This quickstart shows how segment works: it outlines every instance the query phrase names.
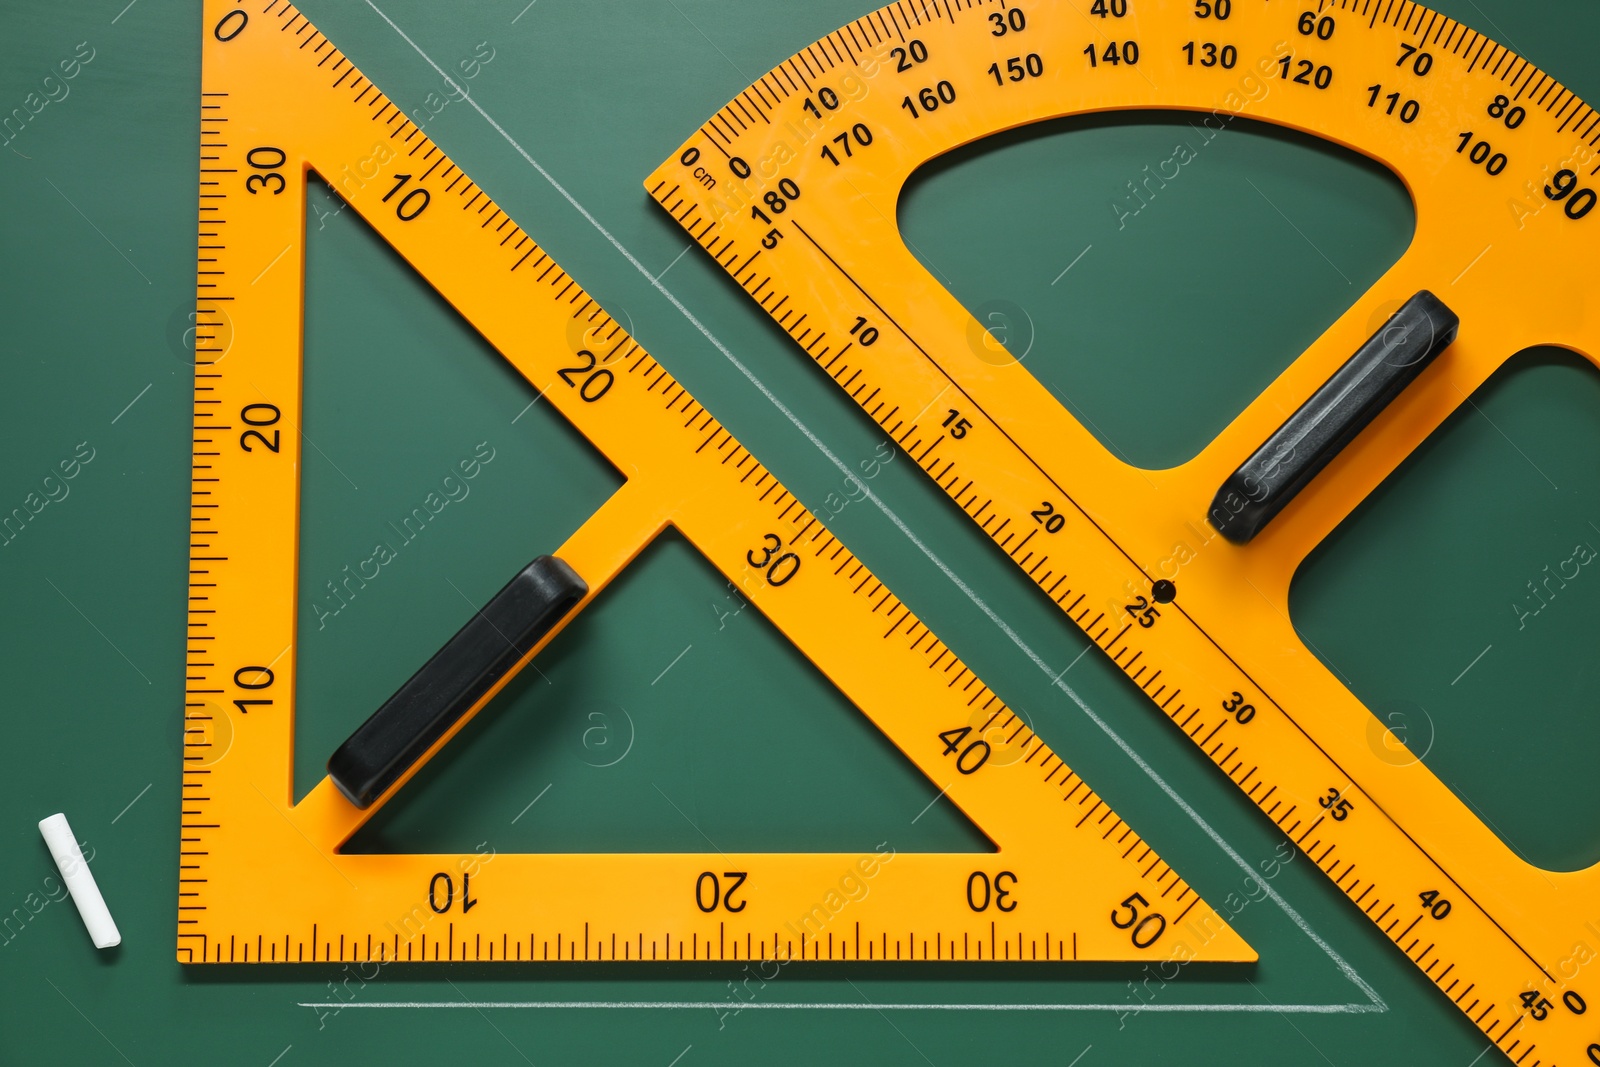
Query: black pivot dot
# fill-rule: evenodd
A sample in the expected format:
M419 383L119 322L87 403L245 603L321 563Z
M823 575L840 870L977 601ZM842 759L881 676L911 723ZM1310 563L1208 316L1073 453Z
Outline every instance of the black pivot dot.
M1176 585L1171 581L1166 579L1156 580L1152 587L1152 596L1155 602L1163 604L1172 602L1176 596Z

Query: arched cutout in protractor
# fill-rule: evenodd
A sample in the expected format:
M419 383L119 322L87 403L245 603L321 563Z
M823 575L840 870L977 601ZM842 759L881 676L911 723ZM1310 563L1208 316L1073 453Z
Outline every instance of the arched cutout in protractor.
M518 676L455 741L341 850L345 852L470 853L487 835L499 851L566 853L870 852L890 840L897 852L993 852L993 845L952 804L930 804L940 785L932 784L685 539L669 528L539 656L537 667Z
M1022 127L963 146L922 166L905 185L899 203L899 229L912 253L1113 456L1149 470L1174 466L1193 458L1399 258L1411 241L1416 215L1401 182L1376 163L1324 140L1273 125L1238 119L1217 131L1191 113L1151 111L1080 116ZM1213 357L1220 339L1228 358Z
M307 179L306 242L286 250L285 257L305 257L303 428L296 642L295 793L299 800L325 776L327 756L449 638L467 617L531 557L530 545L557 544L572 534L624 481L615 468L352 209L313 172ZM375 409L387 413L381 421L353 415Z
M1600 216L1600 115L1532 64L1465 25L1403 0L1215 5L1173 0L1097 5L1106 17L1069 0L893 4L858 19L778 65L705 122L645 182L646 189L985 532L1493 1043L1517 1060L1600 1063L1600 1047L1585 1008L1600 997L1569 964L1600 889L1600 866L1554 875L1520 857L1424 763L1397 766L1367 740L1372 714L1302 642L1289 619L1289 585L1300 562L1513 353L1540 343L1600 355L1593 245ZM1279 124L1351 148L1398 174L1416 206L1416 233L1403 255L1187 464L1142 470L1114 457L1025 367L1010 359L984 359L983 326L906 247L892 213L904 184L920 166L990 135L1070 115L1155 108L1184 110L1222 128L1244 118ZM1323 393L1353 407L1371 391L1373 419L1335 418L1328 440L1345 446L1319 473L1309 469L1328 452L1285 422L1362 350L1363 386ZM1294 499L1242 533L1231 518L1251 509L1232 476L1272 466L1296 471ZM1400 307L1425 331L1399 339L1381 334ZM1160 295L1126 304L1127 314L1161 314ZM1251 296L1273 300L1270 277ZM1414 351L1398 368L1380 357Z
M1562 350L1536 348L1514 357L1338 527L1301 567L1291 593L1291 615L1308 646L1373 710L1373 740L1393 762L1422 759L1518 853L1549 871L1575 871L1600 862L1600 777L1593 772L1600 745L1593 695L1600 682L1593 656L1572 656L1572 647L1600 644L1600 407L1600 373L1588 361ZM1550 781L1563 782L1559 805L1546 802Z

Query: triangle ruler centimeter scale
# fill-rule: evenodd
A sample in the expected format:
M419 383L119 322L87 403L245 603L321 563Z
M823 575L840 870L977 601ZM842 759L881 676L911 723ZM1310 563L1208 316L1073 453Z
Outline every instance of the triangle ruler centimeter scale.
M284 2L245 6L207 0L204 20L190 633L177 957L190 963L346 960L1152 959L1254 960L1254 951L658 364L296 10ZM346 855L339 847L496 693L506 674L364 810L325 778L298 804L292 798L305 184L311 169L334 178L347 202L627 477L625 483L555 554L588 584L581 610L668 525L688 539L996 844L998 852L968 854L816 854ZM846 904L840 890L865 883L867 894Z
M1513 353L1550 343L1596 358L1594 241L1600 236L1600 115L1526 61L1453 20L1398 0L1244 3L1151 0L999 3L905 0L854 21L772 69L714 116L646 181L646 189L955 501L1495 1044L1517 1063L1600 1064L1600 983L1581 971L1600 937L1600 868L1554 874L1522 861L1418 760L1386 758L1367 739L1375 718L1300 641L1288 619L1288 582L1305 556ZM1195 459L1172 470L1144 471L1117 461L910 253L895 224L901 187L921 164L992 133L1061 116L1131 108L1188 109L1214 130L1240 115L1298 129L1358 150L1400 174L1416 203L1416 238L1399 261ZM1459 339L1358 436L1362 421L1345 424L1354 443L1254 540L1229 523L1257 505L1234 479L1296 461L1296 443L1279 436L1342 399L1333 372L1388 342L1370 324L1409 296L1410 323L1455 321L1428 289L1444 294L1460 318ZM1254 484L1265 499L1278 494L1270 480ZM1455 334L1433 338L1429 359Z

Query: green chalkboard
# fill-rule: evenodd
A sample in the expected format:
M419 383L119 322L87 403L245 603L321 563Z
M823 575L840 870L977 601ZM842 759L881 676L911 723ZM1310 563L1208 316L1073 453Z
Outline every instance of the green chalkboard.
M397 965L360 975L336 965L183 968L174 961L183 654L199 52L199 4L98 0L73 5L6 5L0 20L0 116L25 109L0 135L0 514L44 499L0 546L0 1062L12 1064L620 1063L1076 1063L1471 1064L1487 1043L1302 856L1284 862L1281 835L1086 643L903 456L882 466L873 489L1016 635L1016 641L877 509L846 507L835 531L1129 820L1261 953L1258 965L1191 967L1174 980L1134 966L795 964L755 977L741 965ZM1003 300L1030 324L1033 370L1116 454L1156 467L1190 457L1407 247L1415 218L1402 185L1385 171L1313 139L1240 122L1131 219L1110 206L1187 128L1174 116L1136 114L1049 124L971 146L917 176L900 206L913 248L970 308ZM754 611L734 612L722 580L688 543L663 537L352 844L361 850L551 850L870 849L984 851L986 844ZM472 96L505 132L459 101L438 111L427 132L797 494L813 506L840 488L835 467L521 154L519 144L835 453L853 463L875 455L880 434L644 194L641 179L705 118L765 69L867 9L844 0L785 5L706 1L429 3L305 1L305 13L406 110L445 89L431 65L475 59ZM1592 713L1600 579L1576 579L1534 605L1525 585L1600 536L1600 375L1568 355L1538 349L1515 359L1316 553L1293 588L1295 624L1319 654L1524 856L1554 870L1600 860L1600 721ZM310 195L296 790L310 788L330 750L516 569L573 531L621 479L348 211L315 186ZM1586 98L1600 98L1600 8L1575 0L1440 0L1438 8L1527 55ZM58 884L34 823L57 810L71 818L126 940L97 954ZM463 459L488 448L493 461L355 597L329 598L328 585ZM1050 683L1068 665L1073 686L1149 765L1148 773ZM1251 892L1240 865L1267 873L1283 904Z

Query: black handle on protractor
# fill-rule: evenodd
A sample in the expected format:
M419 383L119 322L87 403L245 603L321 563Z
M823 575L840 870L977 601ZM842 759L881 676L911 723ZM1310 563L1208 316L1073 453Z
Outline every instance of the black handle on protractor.
M365 809L401 776L533 647L559 623L588 592L588 585L567 563L553 556L541 556L525 567L340 746L326 764L329 776L348 800Z
M1456 338L1460 319L1433 294L1423 289L1410 299L1225 481L1216 494L1207 519L1229 542L1246 544Z

